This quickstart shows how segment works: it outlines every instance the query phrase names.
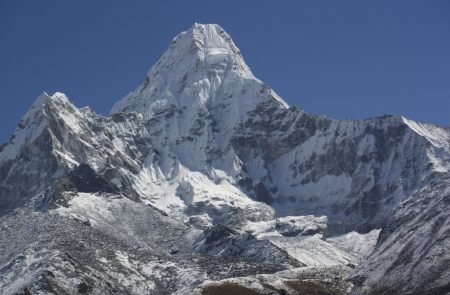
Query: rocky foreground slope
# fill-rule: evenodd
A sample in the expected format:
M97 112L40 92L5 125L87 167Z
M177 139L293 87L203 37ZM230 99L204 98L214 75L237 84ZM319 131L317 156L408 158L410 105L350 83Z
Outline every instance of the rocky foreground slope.
M255 78L229 35L220 26L195 24L191 29L178 35L158 62L152 67L141 85L117 103L109 116L99 115L89 108L78 108L62 93L42 94L22 119L9 143L0 147L0 288L3 294L15 294L27 288L34 294L222 294L238 292L249 294L346 294L444 294L450 292L448 202L450 159L450 130L429 124L418 123L400 116L386 116L359 121L353 120L339 121L308 113L297 107L290 107L267 85Z

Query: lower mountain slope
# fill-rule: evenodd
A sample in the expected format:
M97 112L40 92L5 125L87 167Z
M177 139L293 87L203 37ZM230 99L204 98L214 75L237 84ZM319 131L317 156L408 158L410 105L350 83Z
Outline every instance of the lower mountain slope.
M33 207L21 208L1 218L0 245L0 289L3 294L17 294L26 287L34 294L170 294L177 291L184 295L207 279L218 280L226 278L259 273L270 273L287 268L279 262L258 262L239 256L213 256L197 254L191 248L199 232L163 214L150 206L137 203L121 195L105 193L93 193L65 192L63 205L49 210L37 210ZM267 244L268 252L272 247Z
M400 207L382 230L373 253L359 266L353 275L353 280L356 284L353 294L450 294L450 174L430 183L426 188L418 192Z

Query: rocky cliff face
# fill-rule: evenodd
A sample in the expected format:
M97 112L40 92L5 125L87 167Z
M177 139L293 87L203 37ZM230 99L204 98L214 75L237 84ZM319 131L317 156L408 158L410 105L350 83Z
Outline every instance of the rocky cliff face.
M352 120L340 121L308 113L297 107L290 107L268 86L254 77L230 36L220 26L196 24L176 37L161 58L151 69L140 86L117 103L109 116L102 116L87 108L78 109L63 93L40 96L19 124L10 142L0 148L0 223L7 231L2 231L0 285L11 294L27 284L37 292L69 293L75 288L89 294L118 291L125 294L169 290L183 294L191 292L206 279L215 280L305 266L314 267L314 276L322 270L325 274L333 267L345 268L341 273L351 273L356 264L363 262L357 271L357 288L369 292L383 285L381 281L396 280L383 270L387 263L378 265L376 280L370 280L372 269L364 262L375 243L379 229L383 228L374 252L368 261L386 253L398 253L397 231L415 231L417 226L409 223L409 204L441 194L432 185L438 180L442 189L450 169L450 130L432 125L419 123L399 116L387 116L358 121ZM444 265L440 257L436 255L396 264L395 271L400 272L415 263ZM180 273L172 271L180 262L187 273L195 269L198 278L175 279ZM423 237L423 242L446 239L449 233L439 230ZM420 290L431 280L419 275L411 290ZM163 279L150 275L155 267L164 269ZM432 277L448 278L448 274L438 267ZM423 217L417 224L430 226L436 221ZM118 274L125 271L135 275L128 282ZM87 256L71 246L75 239ZM444 201L433 201L429 208L439 208ZM63 252L79 262L67 262ZM89 269L79 266L88 261L93 262ZM287 275L279 273L278 277L283 283ZM167 241L163 235L171 235L174 241ZM103 249L106 242L114 246L110 249ZM65 237L62 228L73 233ZM68 277L77 279L66 285ZM92 237L101 235L102 242ZM239 269L223 271L227 267ZM425 209L428 203L420 201Z
M296 108L278 109L263 104L250 113L250 118L241 124L239 131L233 139L233 146L244 163L250 178L261 182L268 193L268 200L279 215L323 214L330 218L330 230L339 233L355 230L366 232L383 226L385 220L401 202L407 199L417 190L423 187L441 173L447 173L449 166L448 156L441 157L436 155L448 154L449 146L449 134L447 130L424 124L416 123L402 117L388 116L358 121L336 121L323 117L309 114Z
M146 131L140 118L137 114L122 115L128 119L123 121L120 116L114 116L107 118L96 115L89 108L79 109L74 106L64 94L57 93L52 96L43 94L39 97L19 124L10 142L4 149L0 155L1 193L1 213L4 214L18 207L22 206L35 195L46 189L75 167L83 163L89 165L99 173L112 180L118 188L126 184L126 179L114 179L114 175L121 174L115 171L115 167L127 167L127 173L137 172L139 168L138 161L143 158L142 153L147 154L152 144L145 137Z

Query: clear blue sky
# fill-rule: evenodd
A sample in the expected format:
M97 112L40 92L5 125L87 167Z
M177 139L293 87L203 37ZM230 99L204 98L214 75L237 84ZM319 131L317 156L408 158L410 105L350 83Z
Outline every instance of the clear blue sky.
M25 1L19 0L0 0L0 118L0 141L7 141L21 117L40 93L60 91L66 93L77 106L91 105L98 113L107 114L116 101L140 84L151 65L157 61L175 35L191 26L194 22L219 24L232 36L255 75L268 84L291 105L298 105L310 112L325 114L334 118L362 118L388 113L405 115L413 119L450 126L450 1L446 0L369 0L252 1L214 0L178 1L102 1L80 0L76 1L54 0Z

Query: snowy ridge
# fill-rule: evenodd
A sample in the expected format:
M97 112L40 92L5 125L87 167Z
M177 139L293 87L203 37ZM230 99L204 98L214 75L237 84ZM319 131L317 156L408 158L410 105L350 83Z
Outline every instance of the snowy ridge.
M447 130L441 127L431 124L421 123L410 120L404 117L402 117L403 122L409 126L413 131L420 135L424 137L434 146L438 148L449 149L450 145L450 133L448 129Z

